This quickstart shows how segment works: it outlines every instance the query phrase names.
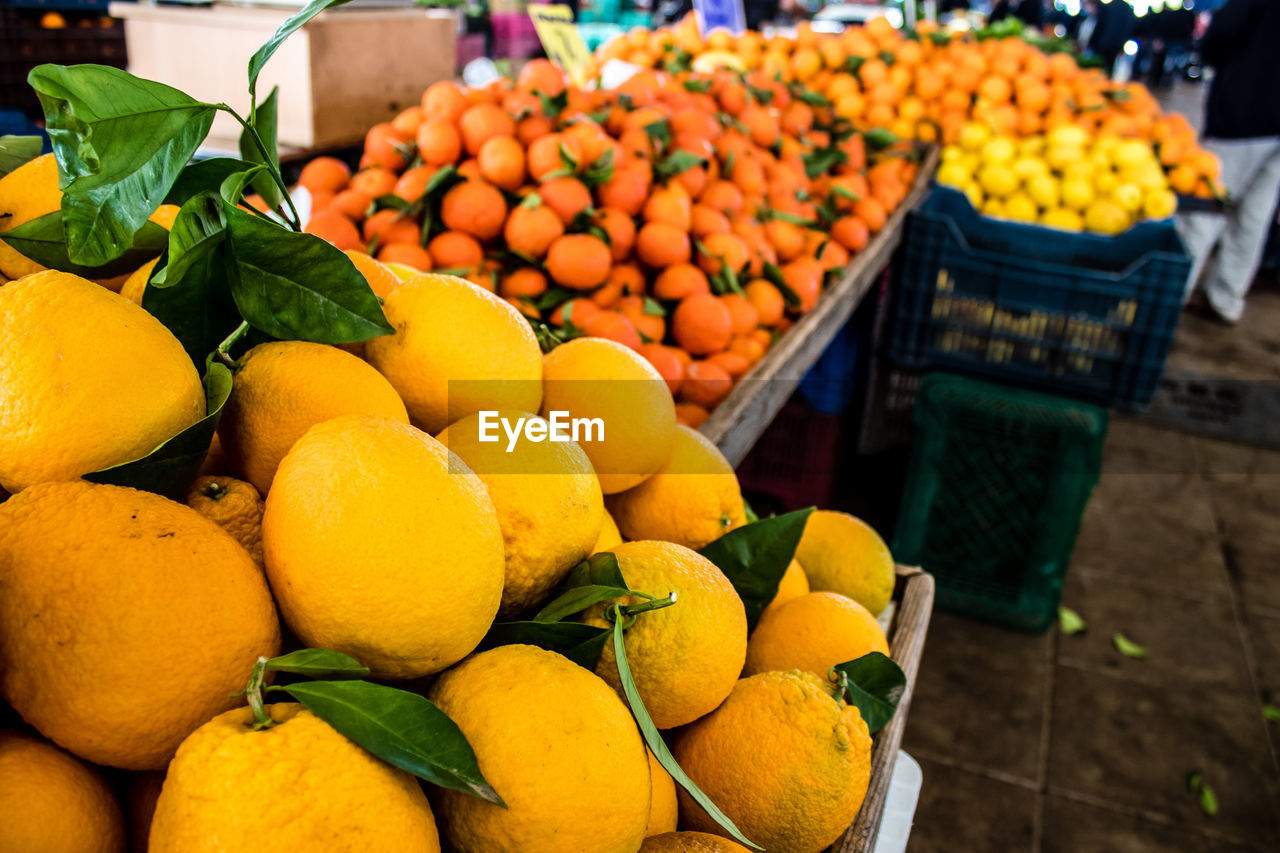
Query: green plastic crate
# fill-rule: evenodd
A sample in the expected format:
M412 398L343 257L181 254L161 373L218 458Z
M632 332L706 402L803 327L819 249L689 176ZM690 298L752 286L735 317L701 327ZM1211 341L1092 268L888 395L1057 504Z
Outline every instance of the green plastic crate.
M915 410L916 436L893 547L894 556L900 563L920 565L936 577L936 603L942 608L1033 632L1042 632L1052 624L1060 598L1062 583L1087 499L1098 479L1108 419L1107 410L1089 404L942 373L932 373L922 379Z

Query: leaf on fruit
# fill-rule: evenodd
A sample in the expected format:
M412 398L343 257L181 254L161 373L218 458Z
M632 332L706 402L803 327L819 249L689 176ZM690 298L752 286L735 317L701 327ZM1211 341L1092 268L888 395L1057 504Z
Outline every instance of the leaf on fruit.
M305 676L315 679L337 680L362 678L369 675L370 670L354 658L339 651L327 649L304 648L284 655L269 659L265 669Z
M653 755L679 786L723 829L736 841L754 850L763 851L762 847L750 841L681 768L670 751L644 705L630 669L624 642L625 619L619 606L615 606L612 639L617 668L624 695L645 741Z
M97 483L125 486L158 493L179 501L184 500L188 489L195 479L207 453L223 407L231 392L233 381L230 370L223 364L215 363L210 365L203 382L206 398L206 417L166 441L144 457L100 471L84 475L84 479Z
M577 622L552 622L519 621L495 623L476 649L480 651L503 645L526 644L557 652L581 666L594 672L610 634L609 629Z
M360 680L301 682L285 686L284 690L341 734L384 761L435 785L469 794L485 801L505 807L503 800L483 777L472 749L464 734L446 714L424 697L414 693Z
M72 262L69 257L63 212L59 210L28 221L0 235L0 239L6 242L16 251L43 266L93 279L113 277L133 270L160 254L164 249L169 236L164 228L153 222L145 222L133 239L132 247L114 259L98 266L85 266Z
M887 656L879 652L871 652L855 660L837 665L832 670L840 675L840 682L844 688L846 701L858 708L871 733L877 732L892 719L906 686L906 677L900 667Z
M701 554L721 569L735 588L745 605L749 628L753 628L764 609L775 597L779 583L795 553L809 516L814 511L812 507L760 520L730 531L701 549Z
M366 279L343 252L315 235L291 231L228 204L223 208L227 223L228 275L232 295L242 317L257 329L282 340L304 340L328 344L355 343L393 331Z
M255 164L240 159L229 157L213 157L193 163L184 168L165 199L165 203L181 206L197 194L208 191L219 191L226 179L232 175L252 169Z
M34 68L27 77L44 107L47 128L59 166L62 203L69 257L75 263L97 267L119 257L134 244L135 235L165 198L210 128L216 107L195 100L175 88L135 77L122 70L98 65L59 66L46 64Z
M0 139L0 177L5 176L19 167L39 156L43 146L43 139L39 136L2 135Z

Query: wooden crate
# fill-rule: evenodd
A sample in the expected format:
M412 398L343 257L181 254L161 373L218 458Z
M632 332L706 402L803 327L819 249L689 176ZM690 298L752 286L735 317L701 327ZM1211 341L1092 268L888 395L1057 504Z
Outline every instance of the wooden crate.
M454 76L457 15L451 10L414 8L338 10L322 13L285 41L263 71L257 88L261 98L279 84L278 133L280 146L310 149L351 144L360 141L373 124L391 119L404 108L418 103L427 85ZM203 101L227 104L247 116L247 60L291 14L289 9L243 7L217 4L208 7L160 6L117 1L110 6L111 15L124 19L131 73L171 85ZM234 150L241 129L232 117L220 111L209 134L209 148Z
M893 600L897 607L890 630L890 655L906 674L906 687L892 720L874 736L871 761L871 782L856 820L831 849L829 853L871 853L875 848L890 783L905 728L931 614L934 595L934 581L932 576L917 567L898 566Z

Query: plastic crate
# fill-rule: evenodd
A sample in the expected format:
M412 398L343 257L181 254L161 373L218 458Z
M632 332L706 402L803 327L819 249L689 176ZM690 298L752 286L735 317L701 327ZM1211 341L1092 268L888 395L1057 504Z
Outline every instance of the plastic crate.
M783 407L736 470L742 492L752 494L754 507L761 512L791 510L813 505L828 506L834 500L845 434L845 417L816 412L794 395Z
M823 414L839 414L845 412L852 401L856 385L860 346L859 338L854 324L850 320L836 335L800 381L798 388L801 397L816 411Z
M1044 631L1051 625L1060 599L1062 583L1088 496L1098 479L1108 419L1107 410L1094 405L936 372L922 379L915 414L917 432L892 551L899 562L920 565L936 577L938 606L1029 631Z
M939 186L908 220L900 283L893 318L889 352L897 365L909 368L941 368L983 375L1132 411L1146 406L1156 390L1179 318L1191 262L1171 222L1144 222L1115 237L1072 233L981 217L961 192Z
M25 7L0 6L0 110L19 110L30 116L42 116L39 100L26 81L31 69L43 63L69 64L90 63L125 68L127 58L123 23L119 19L104 18L90 3L83 6L50 6ZM67 25L59 28L45 28L40 25L42 15L55 10L62 14Z

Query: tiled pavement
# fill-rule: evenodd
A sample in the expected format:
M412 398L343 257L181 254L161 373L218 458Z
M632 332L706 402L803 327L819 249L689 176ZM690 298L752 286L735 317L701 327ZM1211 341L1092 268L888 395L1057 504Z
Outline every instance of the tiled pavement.
M1263 704L1280 705L1280 451L1259 450L1156 428L1136 418L1112 419L1101 478L1086 510L1062 598L1089 623L1085 634L1033 636L939 612L931 625L904 746L924 767L924 784L909 849L913 853L1060 853L1273 852L1280 849L1280 724L1263 719ZM1249 323L1230 332L1236 352L1251 355L1249 365L1213 359L1222 370L1275 375L1280 363L1274 351L1260 364L1258 338L1280 329L1280 294L1261 292L1251 297ZM1215 791L1221 811L1208 817L1185 787L1186 774L1195 768ZM1180 332L1176 360L1206 348L1204 336L1225 333L1188 321ZM1110 639L1118 631L1149 649L1148 658L1135 661L1116 652Z

